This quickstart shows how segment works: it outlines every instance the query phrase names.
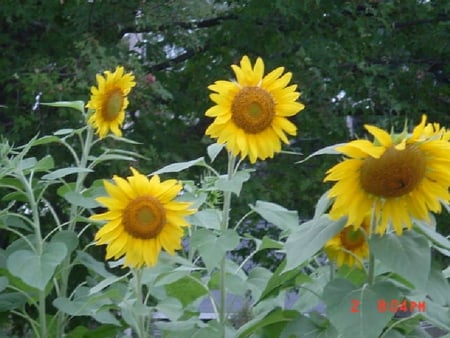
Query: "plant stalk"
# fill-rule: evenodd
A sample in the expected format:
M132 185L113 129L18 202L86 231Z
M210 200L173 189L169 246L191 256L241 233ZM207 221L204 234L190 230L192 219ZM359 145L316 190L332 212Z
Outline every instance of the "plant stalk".
M67 254L61 265L60 293L58 297L67 297L69 276L70 272L71 257ZM80 162L80 168L87 168L88 157L93 143L94 129L90 126L88 126L85 142L82 145L82 152ZM56 332L57 337L62 337L64 334L67 316L64 312L58 312ZM70 209L68 231L75 231L76 221L76 217L80 208L72 204ZM75 192L80 194L83 187L83 185L87 172L81 172L77 174L77 178L75 186Z
M375 204L372 209L371 219L370 224L370 233L368 234L369 248L369 252L368 273L368 285L371 286L374 284L375 278L375 258L373 254L372 248L370 246L370 240L375 232L376 226L376 221Z
M219 321L221 325L221 337L225 338L226 311L226 284L225 280L226 274L226 253L222 258L220 264L220 280L219 291L220 295L219 310ZM225 191L224 194L223 206L222 215L221 230L222 234L228 229L229 223L229 217L231 202L231 191ZM233 154L229 152L228 156L227 177L230 181L234 175L236 157Z

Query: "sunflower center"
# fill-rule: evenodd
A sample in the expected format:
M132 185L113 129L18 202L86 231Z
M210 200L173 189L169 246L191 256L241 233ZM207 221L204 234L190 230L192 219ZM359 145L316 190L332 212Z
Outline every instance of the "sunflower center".
M356 248L361 247L365 241L365 236L362 230L360 229L356 229L356 230L351 226L344 228L344 230L340 232L340 236L341 242L343 247L348 250L351 251Z
M414 190L424 177L426 168L426 160L424 154L417 146L411 145L407 145L404 150L398 150L393 147L388 148L382 156L377 159L370 157L365 160L361 168L360 182L365 191L376 196L387 198L398 197L402 196Z
M164 208L160 201L151 196L140 196L130 202L124 211L122 220L125 230L131 235L136 238L147 239L154 238L159 234L166 222L166 217Z
M231 109L232 113L232 119L236 125L248 133L256 134L264 130L269 126L270 126L275 115L275 104L271 95L265 90L259 87L243 87L236 95L232 103Z
M122 109L124 98L123 94L121 90L116 88L110 92L106 100L103 111L104 112L103 116L106 121L112 121L116 119L119 113Z

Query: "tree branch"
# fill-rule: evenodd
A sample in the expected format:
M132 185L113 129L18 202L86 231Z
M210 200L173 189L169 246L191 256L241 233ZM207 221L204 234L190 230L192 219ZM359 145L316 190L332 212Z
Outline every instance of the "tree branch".
M436 18L430 19L425 19L417 20L402 22L394 22L391 26L395 29L400 29L407 28L412 26L424 24L441 22L450 21L450 17L445 15L441 15Z
M203 52L207 49L206 46L202 46L204 47L199 47L195 49L191 49L185 50L187 51L182 54L181 54L176 57L151 66L147 69L152 72L163 70L170 67L174 65L182 62L194 56Z
M145 27L138 29L135 27L125 27L120 31L121 35L128 33L147 33L155 31L163 31L170 28L179 27L185 29L190 29L207 28L219 25L224 21L229 20L236 20L239 16L232 14L229 15L219 16L218 17L201 20L196 21L180 22L173 22L155 27Z

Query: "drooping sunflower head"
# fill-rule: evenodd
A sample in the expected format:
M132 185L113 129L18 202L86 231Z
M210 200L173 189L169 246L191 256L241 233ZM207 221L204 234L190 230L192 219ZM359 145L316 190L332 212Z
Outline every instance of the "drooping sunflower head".
M363 222L360 226L346 225L343 230L325 244L324 250L328 257L336 263L338 267L345 265L351 267L355 266L362 269L362 262L369 256L369 248L367 239L370 228L370 217L366 216Z
M172 179L161 182L158 175L148 178L131 167L133 175L124 179L117 176L112 177L114 183L104 180L104 186L109 196L96 198L97 200L109 210L105 212L91 216L91 220L106 221L105 225L96 233L95 240L97 245L107 244L106 259L125 257L124 266L139 268L144 265L149 266L154 266L162 249L173 255L175 251L181 248L181 239L184 233L183 227L190 226L184 217L193 214L196 210L190 209L191 203L174 200L182 189L182 184Z
M414 219L425 221L430 221L429 212L441 212L441 202L449 201L450 172L448 168L450 161L450 145L448 133L445 129L436 124L426 124L426 116L424 115L420 124L415 127L412 133L390 134L383 130L373 126L364 126L374 137L374 141L362 140L356 140L335 148L347 157L329 170L324 180L336 182L329 192L329 197L334 198L334 202L329 215L335 219L348 215L348 224L360 224L365 215L375 211L376 232L383 235L390 226L401 236L404 227L410 229Z
M93 110L93 114L89 117L88 121L95 129L100 138L105 137L110 130L117 136L123 135L120 129L125 117L125 110L129 103L127 96L130 92L132 87L136 85L133 73L128 73L124 74L124 67L118 66L114 72L105 71L103 75L98 74L96 77L97 83L97 87L91 86L91 96L86 106Z
M296 91L297 85L288 85L292 77L290 72L284 74L284 67L279 67L264 76L264 61L258 57L253 67L248 57L244 56L240 62L240 66L231 65L236 77L236 81L217 81L208 87L213 93L209 96L216 105L208 109L204 115L215 118L213 122L206 130L206 135L216 139L218 143L225 144L228 151L243 158L249 157L251 163L255 163L257 159L273 158L274 154L281 151L281 141L287 144L289 142L286 135L296 135L297 129L295 125L286 118L293 116L303 109L304 105L296 101L301 94Z

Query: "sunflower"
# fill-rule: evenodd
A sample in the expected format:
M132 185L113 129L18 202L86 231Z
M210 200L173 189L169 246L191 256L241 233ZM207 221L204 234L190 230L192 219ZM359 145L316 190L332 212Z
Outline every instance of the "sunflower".
M324 250L330 260L335 261L338 267L345 265L350 267L357 266L358 268L362 268L362 261L369 256L369 248L367 239L370 229L370 216L367 216L361 225L357 227L350 225L345 226L343 230L325 244Z
M250 162L254 163L258 158L262 160L273 157L275 152L281 152L281 141L287 144L288 140L286 134L296 135L297 129L295 125L286 118L293 116L303 109L304 105L296 101L301 94L296 91L297 85L288 85L292 77L292 73L288 72L283 75L284 67L278 67L264 77L264 64L262 58L258 58L253 68L248 56L243 56L240 62L240 67L236 65L231 66L238 81L217 81L208 87L213 93L209 96L216 105L208 109L204 115L215 118L213 122L206 130L206 135L216 138L218 143L226 145L227 150L237 157L239 153L243 159L249 156Z
M95 199L109 210L101 214L92 215L89 219L108 222L96 233L95 240L97 245L107 244L106 259L112 258L117 259L125 255L124 266L138 268L143 265L152 266L156 264L161 248L173 255L176 250L181 248L181 238L184 233L183 228L190 225L183 217L194 213L195 210L189 208L191 204L187 202L183 202L174 200L182 188L181 184L173 179L161 182L158 175L154 175L150 179L143 175L133 168L131 168L133 175L124 179L117 176L112 177L115 184L105 180L103 184L109 196Z
M335 148L347 157L328 171L324 181L337 181L329 192L329 197L335 199L329 214L334 220L347 215L347 224L361 224L365 215L374 211L374 216L377 233L382 234L386 232L388 227L393 227L397 234L401 235L404 227L411 229L413 219L430 222L430 212L439 213L442 208L441 203L447 203L450 198L449 190L450 182L450 152L449 133L437 124L426 124L427 117L423 115L421 123L415 127L412 133L390 134L385 131L374 126L365 125L368 132L374 136L374 143L367 140L356 140Z
M122 132L119 128L123 123L125 116L125 110L129 103L127 96L131 90L136 84L132 73L128 73L124 74L124 67L118 66L113 74L109 71L104 71L104 76L99 74L96 77L98 87L91 87L91 97L86 107L95 111L88 119L88 123L97 129L97 133L101 139L106 136L109 130L117 136L121 136Z

